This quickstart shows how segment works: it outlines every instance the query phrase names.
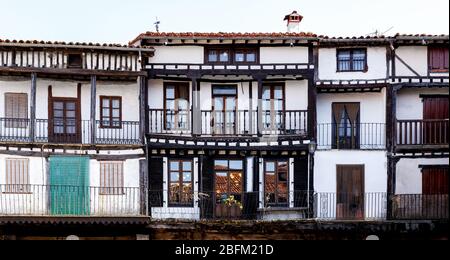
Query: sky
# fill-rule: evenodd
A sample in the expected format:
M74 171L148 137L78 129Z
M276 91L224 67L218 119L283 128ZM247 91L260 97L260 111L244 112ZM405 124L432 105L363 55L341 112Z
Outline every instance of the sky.
M155 30L156 16L160 22L160 32L286 32L286 24L283 20L285 15L297 10L304 18L300 26L301 31L332 36L364 36L376 31L383 32L390 30L384 34L406 33L449 34L449 0L125 0L0 0L0 39L44 40L49 41L119 43L126 44L140 33Z

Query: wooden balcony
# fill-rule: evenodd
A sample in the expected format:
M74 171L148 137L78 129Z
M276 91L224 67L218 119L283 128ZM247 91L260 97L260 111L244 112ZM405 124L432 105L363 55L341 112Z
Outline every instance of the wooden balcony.
M396 142L396 151L412 151L419 150L421 151L426 150L430 151L437 150L448 150L449 144L449 119L442 120L397 120L396 127L396 134L395 138Z

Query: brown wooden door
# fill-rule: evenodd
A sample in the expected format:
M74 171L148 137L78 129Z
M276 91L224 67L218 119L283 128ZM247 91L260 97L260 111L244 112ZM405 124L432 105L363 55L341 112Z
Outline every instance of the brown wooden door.
M421 213L424 218L429 219L437 219L448 218L449 208L449 202L448 198L449 192L449 177L448 166L446 167L436 167L424 168L422 171L422 211Z
M364 219L364 165L337 165L337 184L336 215L337 220L360 220Z
M81 143L81 132L80 128L81 126L80 119L79 104L77 99L65 98L53 98L50 109L49 130L49 141L57 143Z
M448 121L446 122L449 118L449 101L447 96L443 97L424 97L423 102L423 117L424 121L423 125L424 137L424 144L444 144L448 143Z

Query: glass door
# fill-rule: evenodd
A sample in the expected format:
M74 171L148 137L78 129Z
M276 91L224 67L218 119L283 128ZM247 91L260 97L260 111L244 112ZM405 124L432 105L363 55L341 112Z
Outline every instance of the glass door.
M235 86L213 86L213 113L212 117L213 123L213 135L232 135L236 133L236 124L237 90Z

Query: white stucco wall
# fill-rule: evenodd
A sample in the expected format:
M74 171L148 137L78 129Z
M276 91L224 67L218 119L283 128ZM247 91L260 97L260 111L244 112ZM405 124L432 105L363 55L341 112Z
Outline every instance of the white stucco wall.
M198 46L154 46L155 52L155 56L149 59L149 63L172 63L191 64L189 63L196 64L204 64L204 47Z
M308 63L308 47L260 47L260 64L286 64L291 63L293 64Z
M428 71L428 46L400 46L396 51L397 56L399 57L412 68L418 73L422 76L426 76ZM396 76L417 76L413 72L406 67L403 63L397 59L395 60L396 66Z
M337 48L319 48L319 62L318 66L319 72L319 80L339 80L362 79L383 79L387 77L386 51L386 47L368 47L367 50L367 56L368 72L337 72L337 62L336 58Z
M396 170L396 194L422 194L422 177L421 168L419 168L419 165L449 165L449 158L430 159L422 158L417 159L402 159L397 163Z
M340 151L318 151L315 153L314 176L314 187L316 192L336 192L336 165L365 165L365 192L387 192L387 161L386 152L382 151Z
M449 88L404 88L398 91L397 100L396 110L397 115L397 119L410 120L415 120L423 119L423 105L422 98L420 98L420 95L427 94L449 94Z

